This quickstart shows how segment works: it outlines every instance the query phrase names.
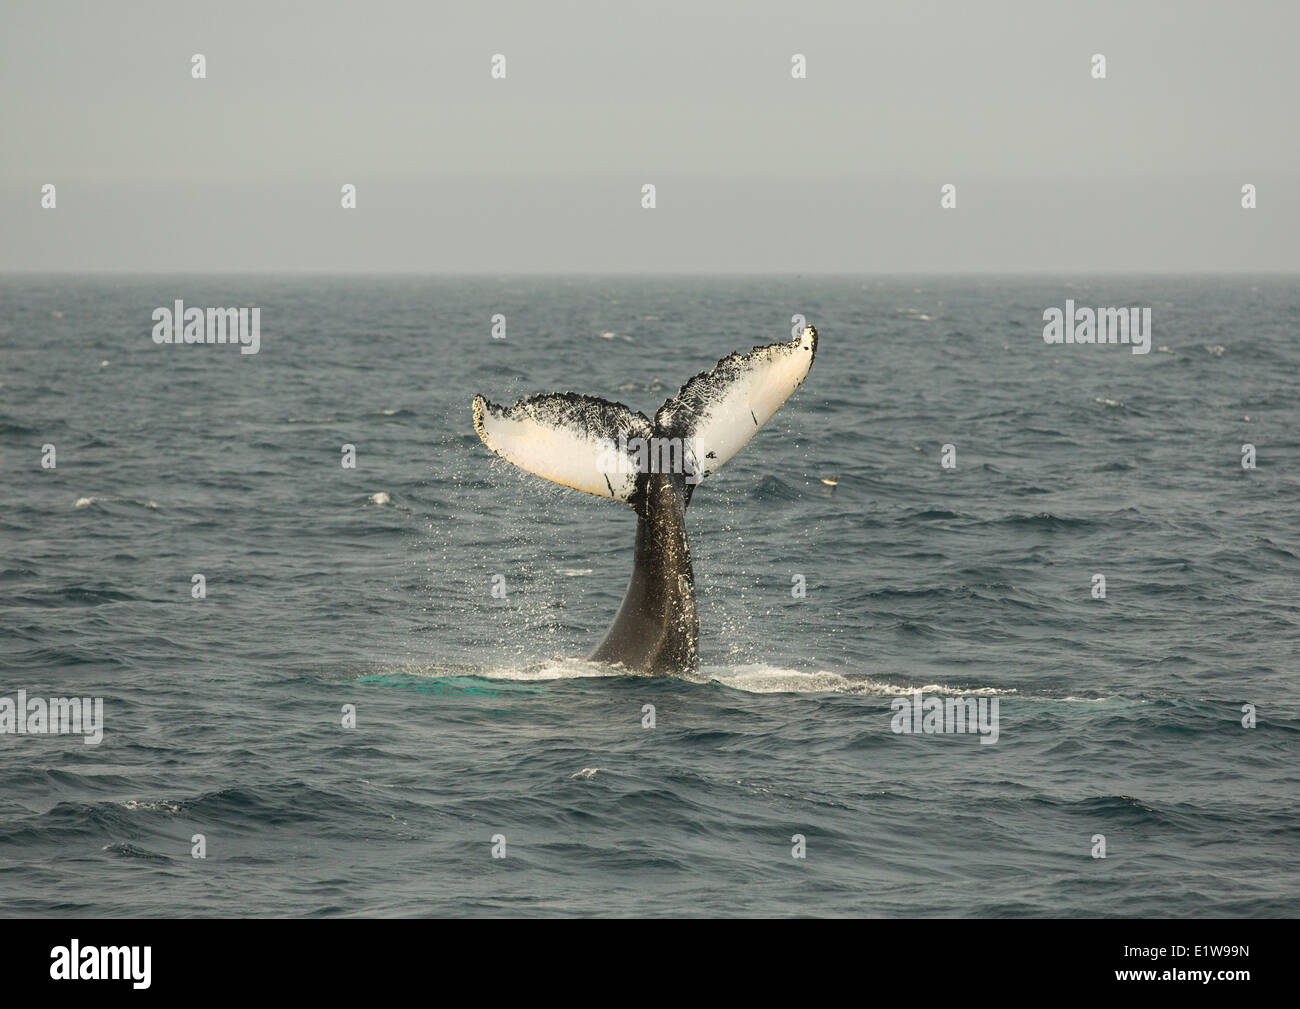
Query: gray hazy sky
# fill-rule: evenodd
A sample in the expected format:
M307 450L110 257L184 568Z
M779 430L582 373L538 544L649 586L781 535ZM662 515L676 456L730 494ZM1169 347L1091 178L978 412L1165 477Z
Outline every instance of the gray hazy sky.
M0 2L0 270L133 270L509 272L831 272L1300 270L1299 5L1281 2L868 2L861 0L641 3L237 2ZM358 186L358 210L339 208L342 184ZM957 209L939 209L941 184L957 185ZM58 209L40 209L41 184L57 185ZM657 185L658 209L640 209L641 184ZM1258 186L1258 209L1240 209L1242 184ZM191 54L207 56L207 80L190 78ZM807 80L791 79L791 54L807 56ZM490 79L492 54L507 56L508 78ZM1091 78L1091 54L1107 56L1107 80Z

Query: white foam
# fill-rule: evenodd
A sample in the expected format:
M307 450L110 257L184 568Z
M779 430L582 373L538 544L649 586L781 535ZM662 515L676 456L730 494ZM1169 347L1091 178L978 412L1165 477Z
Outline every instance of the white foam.
M149 801L127 800L117 804L131 811L139 810L162 811L175 815L180 813L180 803L164 801Z
M752 693L837 693L891 696L909 695L914 690L946 696L996 696L1017 694L1017 690L988 687L964 688L932 683L926 684L887 681L868 677L849 677L828 670L814 671L789 669L765 664L738 666L704 666L694 677L681 677L697 682L714 682L727 687ZM480 678L519 681L539 681L583 678L640 677L650 674L630 672L621 667L591 662L575 658L558 658L549 661L517 667L508 666L477 670L469 674ZM445 675L446 670L432 670L431 675Z
M134 504L141 505L150 509L156 510L158 506L156 502L152 500L148 500L142 501L138 499L113 497L113 496L102 498L95 496L85 496L77 499L75 503L75 508L84 508L101 501L123 501L129 504Z
M840 693L894 696L907 695L918 689L923 693L950 696L997 696L1017 693L1014 689L1000 689L991 687L961 688L938 684L914 684L881 680L870 677L852 678L828 671L804 671L759 664L746 666L705 668L700 671L702 677L732 688L755 693Z
M500 667L476 671L472 675L488 679L520 681L534 681L613 677L634 675L621 668L574 658L557 658L545 662L519 667Z

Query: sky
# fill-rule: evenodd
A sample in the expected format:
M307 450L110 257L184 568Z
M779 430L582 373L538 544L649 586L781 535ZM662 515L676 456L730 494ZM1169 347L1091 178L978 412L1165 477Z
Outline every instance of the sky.
M1299 6L1276 1L872 2L865 0L622 2L248 2L0 0L0 271L554 273L1300 272ZM343 185L356 186L356 209L341 207ZM941 186L955 185L956 207L941 207ZM1244 184L1256 186L1256 208L1241 207ZM191 76L193 54L205 56L206 79ZM794 54L806 57L806 79L791 76ZM42 208L42 186L55 185L55 209ZM491 77L494 55L505 56L505 79ZM1094 78L1094 53L1106 57L1106 78ZM644 185L655 185L655 208L642 207Z

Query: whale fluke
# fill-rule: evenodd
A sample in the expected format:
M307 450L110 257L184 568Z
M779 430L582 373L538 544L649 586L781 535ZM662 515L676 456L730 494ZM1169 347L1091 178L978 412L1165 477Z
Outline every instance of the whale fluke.
M615 620L591 658L643 672L691 672L698 667L698 619L695 612L693 574L685 527L685 512L696 486L744 447L802 383L815 359L818 332L810 324L794 339L726 356L711 369L691 378L650 418L622 404L569 392L529 396L506 408L477 395L472 402L475 431L492 451L528 472L585 492L623 502L635 508L639 517L632 577Z
M721 359L712 369L694 376L657 410L654 420L655 433L661 437L678 437L692 441L702 467L701 478L709 476L744 447L804 380L815 358L818 337L815 328L809 325L794 340L755 348L743 355L735 353Z
M622 466L611 466L605 456L612 442L627 441L651 438L651 420L622 404L568 392L526 397L509 407L498 406L477 395L473 402L474 427L483 442L498 455L526 471L578 490L628 503L636 487L637 470L632 459Z

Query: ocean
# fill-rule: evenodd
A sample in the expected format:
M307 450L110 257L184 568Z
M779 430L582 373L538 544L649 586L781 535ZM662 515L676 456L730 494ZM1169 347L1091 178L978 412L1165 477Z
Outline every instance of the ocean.
M1300 557L1300 290L1292 277L562 277L8 275L0 278L0 697L102 699L102 740L40 732L0 734L0 916L511 916L1256 917L1300 914L1300 698L1296 688ZM639 677L583 662L615 614L631 569L635 516L628 507L546 483L495 458L473 432L470 401L574 389L651 413L687 379L731 351L790 338L797 314L816 324L821 344L807 381L743 451L697 489L687 517L701 610L699 677ZM260 346L155 344L153 313L181 299L187 306L260 308ZM1044 311L1074 305L1151 309L1151 347L1045 343ZM997 710L997 732L898 732L916 693Z

